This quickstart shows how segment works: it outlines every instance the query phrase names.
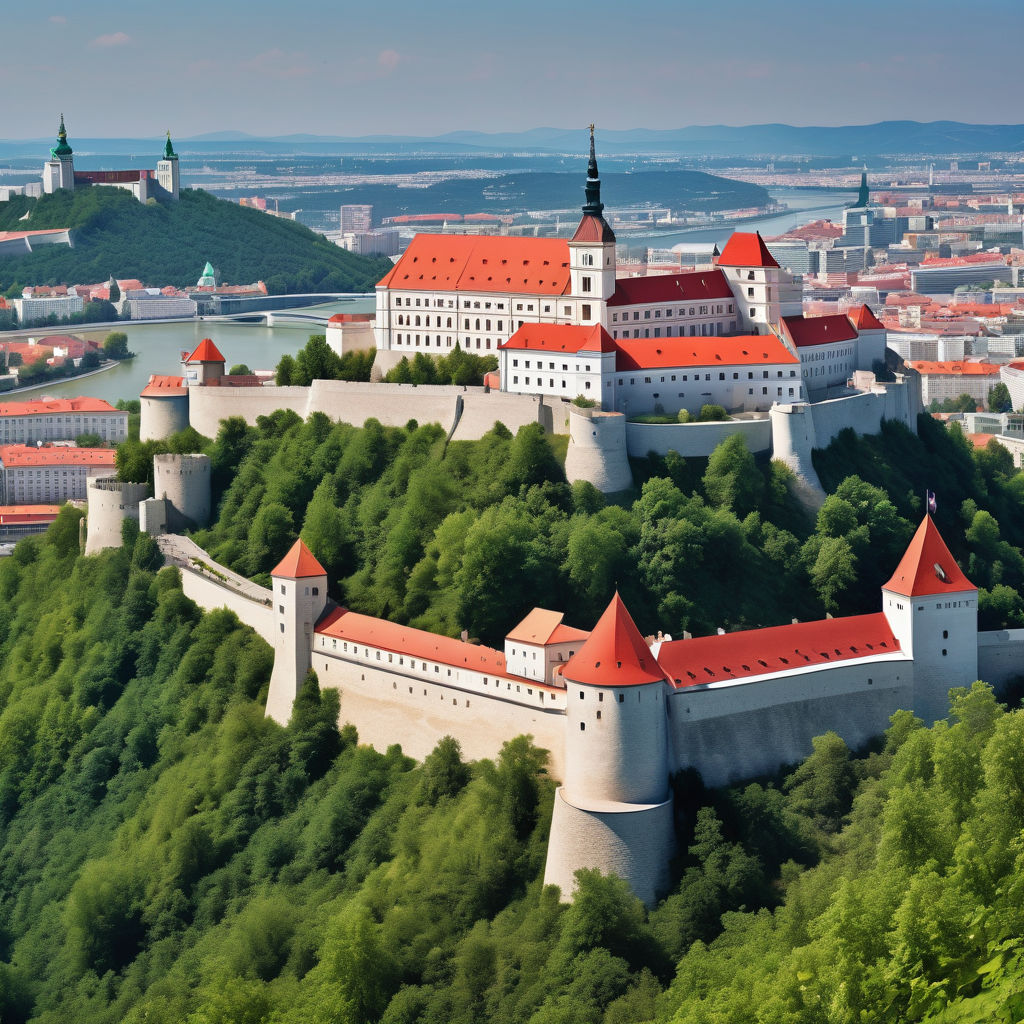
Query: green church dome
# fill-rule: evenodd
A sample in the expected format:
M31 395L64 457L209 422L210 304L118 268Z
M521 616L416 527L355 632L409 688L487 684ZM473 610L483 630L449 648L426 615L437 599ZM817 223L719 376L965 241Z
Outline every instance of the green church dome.
M63 114L61 114L60 123L58 134L58 144L50 150L52 158L59 158L72 155L72 149L67 142L67 133L64 123Z

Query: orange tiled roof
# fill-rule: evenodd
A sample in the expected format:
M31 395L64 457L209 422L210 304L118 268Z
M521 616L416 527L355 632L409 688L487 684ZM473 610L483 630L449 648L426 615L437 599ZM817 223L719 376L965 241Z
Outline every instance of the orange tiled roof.
M926 515L911 541L906 552L893 575L883 589L903 596L914 597L966 591L973 591L977 589L966 577L949 551L930 515Z
M580 351L615 352L616 344L606 330L600 325L587 326L567 324L524 323L508 340L500 345L501 349L575 353Z
M526 238L482 235L460 236L417 234L392 270L378 283L378 287L408 290L439 290L560 295L568 291L570 282L568 242L564 239Z
M187 389L184 385L184 378L179 376L151 374L147 385L140 394L140 397L164 397L179 396L187 394Z
M771 254L758 232L733 232L717 261L719 266L755 267L778 268L778 263Z
M63 465L79 465L108 467L113 468L115 464L115 449L97 448L78 448L67 446L52 446L2 445L0 449L0 463L6 468L30 466Z
M783 325L793 342L798 348L854 340L858 337L858 333L847 316L838 314L817 317L791 316L782 318Z
M225 362L225 358L220 352L210 338L204 338L195 349L187 358L186 363L201 362Z
M986 376L998 375L1000 371L1000 366L996 364L975 362L939 361L913 360L905 363L922 375Z
M751 335L747 336L670 338L660 339L619 339L615 341L618 351L615 370L622 371L672 367L762 365L785 365L799 363L798 358L777 338L771 335Z
M301 578L327 576L326 571L300 538L295 543L278 565L271 572L270 576L296 579Z
M0 416L14 416L53 413L89 412L108 413L117 412L106 400L88 397L78 397L67 399L47 399L19 402L0 402Z
M883 324L879 320L867 304L862 304L857 311L855 315L851 315L850 318L856 329L861 331L885 329Z
M617 592L595 626L588 639L563 669L564 677L577 683L617 687L655 683L665 679L665 675L633 621Z

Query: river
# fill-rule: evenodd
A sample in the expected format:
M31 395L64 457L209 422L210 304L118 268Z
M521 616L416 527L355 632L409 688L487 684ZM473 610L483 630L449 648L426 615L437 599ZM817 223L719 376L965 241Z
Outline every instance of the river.
M181 352L193 350L204 337L211 338L225 357L228 369L242 362L254 370L272 370L283 354L295 354L313 333L323 333L323 328L307 324L286 323L269 327L251 324L203 320L176 323L147 324L142 322L129 322L97 332L73 330L76 335L101 339L112 329L123 330L128 336L128 346L137 356L111 369L84 379L64 381L14 396L17 400L37 399L43 395L67 397L83 394L116 402L118 398L137 399L152 374L181 374ZM305 308L300 312L373 312L375 299L370 299L346 301Z
M137 356L105 372L81 380L61 382L15 396L18 401L47 395L68 397L84 394L114 402L120 398L137 398L153 373L179 374L181 351L190 351L205 337L210 337L227 359L227 368L242 362L254 370L273 370L282 355L297 353L311 334L323 331L307 324L283 324L272 327L217 321L194 320L177 323L151 324L132 322L117 326L127 334L129 347ZM779 234L811 219L841 220L842 210L851 201L845 192L781 189L769 189L773 198L790 206L787 212L738 224L643 236L624 236L622 240L632 255L644 255L647 247L668 248L680 242L717 242L721 248L733 230L758 231L766 235ZM346 301L305 308L301 312L373 312L374 298ZM111 328L96 332L74 330L77 335L102 339Z

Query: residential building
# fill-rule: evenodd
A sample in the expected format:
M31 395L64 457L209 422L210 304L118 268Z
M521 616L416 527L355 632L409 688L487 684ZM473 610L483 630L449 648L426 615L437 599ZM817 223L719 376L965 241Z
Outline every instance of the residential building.
M33 446L6 444L0 446L0 503L11 505L62 503L73 499L82 500L86 499L86 482L89 477L109 476L115 468L115 452L113 448L80 448L65 446Z
M114 408L102 399L79 397L68 399L48 399L0 403L0 444L32 444L63 440L70 441L84 434L96 434L109 444L116 444L128 438L128 413Z

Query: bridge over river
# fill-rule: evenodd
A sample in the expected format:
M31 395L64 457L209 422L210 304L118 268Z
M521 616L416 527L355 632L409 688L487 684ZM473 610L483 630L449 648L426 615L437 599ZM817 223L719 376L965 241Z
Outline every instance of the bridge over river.
M269 327L278 324L300 324L323 325L339 310L310 308L330 303L355 302L374 299L373 293L317 293L313 294L293 294L276 296L240 297L236 299L225 297L220 300L221 313L201 316L203 321L261 324Z

